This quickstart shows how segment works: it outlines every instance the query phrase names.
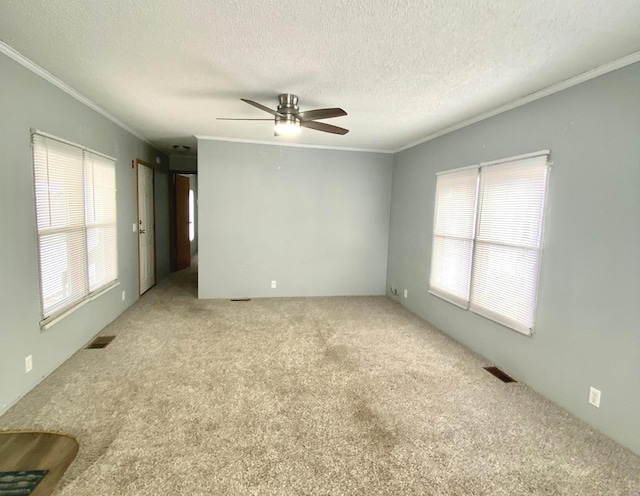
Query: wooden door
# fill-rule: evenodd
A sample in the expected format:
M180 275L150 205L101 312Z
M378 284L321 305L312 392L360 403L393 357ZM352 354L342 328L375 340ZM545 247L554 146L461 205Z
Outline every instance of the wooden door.
M177 174L176 177L176 270L181 270L191 266L191 244L189 238L189 199L190 181L189 177Z
M153 169L138 161L137 168L138 196L138 224L139 256L139 291L141 295L155 284L155 223L154 214Z

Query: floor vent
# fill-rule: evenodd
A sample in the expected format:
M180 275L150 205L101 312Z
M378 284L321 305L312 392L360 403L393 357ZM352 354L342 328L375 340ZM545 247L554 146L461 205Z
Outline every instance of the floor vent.
M508 375L497 367L493 366L488 366L490 367L484 367L485 371L486 370L504 383L517 382L517 381Z
M252 300L249 298L239 298L237 299L232 299L229 301L236 302L247 302Z
M86 349L100 349L104 348L114 340L116 336L99 336L86 347Z

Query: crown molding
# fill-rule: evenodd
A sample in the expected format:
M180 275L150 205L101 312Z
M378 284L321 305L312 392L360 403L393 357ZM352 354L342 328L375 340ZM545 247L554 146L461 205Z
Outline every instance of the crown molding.
M198 140L219 141L234 142L252 144L303 148L320 149L324 149L340 151L349 151L374 153L393 154L394 150L367 149L363 148L342 147L321 145L313 145L297 143L283 142L278 142L258 140L243 139L226 137L199 135L194 135Z
M106 110L65 83L2 41L0 41L0 53L2 53L29 70L63 91L83 104L108 119L121 128L153 147L156 148L148 139L139 134Z
M400 152L460 129L497 115L524 105L559 92L587 81L630 65L635 63L640 62L640 50L622 58L608 63L574 77L568 79L509 103L474 117L449 126L426 137L403 146L395 150L394 153Z

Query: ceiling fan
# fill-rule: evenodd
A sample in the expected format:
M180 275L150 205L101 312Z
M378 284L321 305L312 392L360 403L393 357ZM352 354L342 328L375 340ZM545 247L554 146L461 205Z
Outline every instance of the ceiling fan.
M331 108L310 110L301 112L298 105L298 96L291 94L280 94L278 98L279 103L276 111L259 103L248 99L240 99L244 102L249 104L274 116L274 121L275 125L274 132L274 136L281 136L298 134L302 127L335 134L342 135L349 133L347 129L316 121L319 120L348 115L347 112L340 108ZM218 120L257 120L268 121L273 119L228 118L218 118Z

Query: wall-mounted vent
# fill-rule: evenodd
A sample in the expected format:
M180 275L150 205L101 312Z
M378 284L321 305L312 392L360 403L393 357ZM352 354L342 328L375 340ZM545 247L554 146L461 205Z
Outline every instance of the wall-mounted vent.
M500 380L505 383L518 382L514 379L497 367L493 366L488 366L490 367L485 367L483 368Z
M104 348L114 340L116 336L99 336L86 347L86 349L100 349Z

